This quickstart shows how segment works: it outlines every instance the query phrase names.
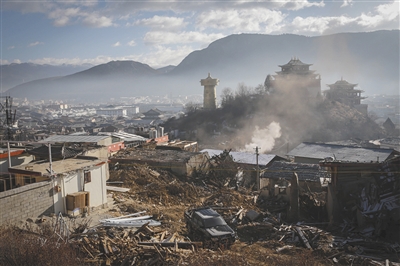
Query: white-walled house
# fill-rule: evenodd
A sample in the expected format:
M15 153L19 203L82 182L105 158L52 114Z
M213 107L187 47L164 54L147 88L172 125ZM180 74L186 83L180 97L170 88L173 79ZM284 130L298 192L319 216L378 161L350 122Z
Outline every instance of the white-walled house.
M70 214L75 210L74 214L81 213L87 210L89 211L95 208L105 207L107 203L106 182L109 174L107 161L92 157L79 157L62 160L51 162L51 168L53 172L53 178L51 178L50 171L50 165L49 161L34 162L26 165L13 167L9 168L9 172L15 176L16 184L20 187L29 184L47 181L52 181L50 195L53 199L53 212L56 214L61 213L66 214Z

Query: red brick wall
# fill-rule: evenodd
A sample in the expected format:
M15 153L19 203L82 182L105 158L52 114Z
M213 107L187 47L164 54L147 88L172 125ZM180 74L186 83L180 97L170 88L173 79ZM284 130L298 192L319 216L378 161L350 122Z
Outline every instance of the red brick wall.
M124 148L124 142L117 142L115 143L114 143L108 146L108 151L111 152L115 152L120 150Z

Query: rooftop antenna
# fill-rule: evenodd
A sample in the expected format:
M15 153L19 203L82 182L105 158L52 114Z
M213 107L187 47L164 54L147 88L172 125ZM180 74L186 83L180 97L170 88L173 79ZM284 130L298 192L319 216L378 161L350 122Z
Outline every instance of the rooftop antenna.
M6 134L7 140L12 140L12 138L11 129L15 122L16 110L12 111L12 98L9 96L0 96L0 98L5 98L5 103L0 102L0 111L1 113L5 112L5 117L1 117L1 126L6 128Z

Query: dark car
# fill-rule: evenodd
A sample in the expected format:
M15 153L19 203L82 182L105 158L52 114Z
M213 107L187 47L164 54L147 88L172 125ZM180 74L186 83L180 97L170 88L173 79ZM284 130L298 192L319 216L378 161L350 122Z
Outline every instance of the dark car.
M185 212L185 219L189 234L194 240L203 241L203 246L207 248L217 249L218 248L229 248L231 244L235 242L236 238L236 234L234 230L226 223L222 216L213 209L209 207L203 207L201 208L191 209Z

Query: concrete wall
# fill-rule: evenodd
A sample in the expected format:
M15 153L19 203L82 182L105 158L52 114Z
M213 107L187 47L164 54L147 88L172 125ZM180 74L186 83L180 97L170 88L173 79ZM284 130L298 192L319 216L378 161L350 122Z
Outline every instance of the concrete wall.
M54 212L53 205L53 190L50 182L39 182L3 192L0 192L0 224L5 224L25 220L30 217L34 218L43 215L49 215Z
M98 144L98 145L107 146L111 145L112 143L112 137L110 136L106 138L99 141Z
M96 168L90 170L91 172L91 182L87 183L84 184L84 191L88 191L89 192L90 202L90 206L93 207L98 207L102 205L107 203L106 185L106 181L108 169L105 167L109 165L108 164L104 164Z
M92 149L85 151L83 155L86 156L96 157L100 159L107 159L109 156L108 147L100 147L102 148Z

